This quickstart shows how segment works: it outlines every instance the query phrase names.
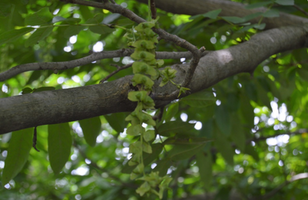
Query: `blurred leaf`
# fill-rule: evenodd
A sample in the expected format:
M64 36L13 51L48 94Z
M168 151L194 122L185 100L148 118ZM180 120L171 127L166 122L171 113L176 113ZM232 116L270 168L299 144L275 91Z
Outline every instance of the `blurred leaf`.
M151 163L156 159L157 159L163 148L163 145L158 143L156 144L152 144L152 152L151 154L145 153L143 153L144 165L145 167ZM130 166L126 163L124 167L123 167L121 172L124 173L131 173L136 166Z
M206 156L203 152L198 152L196 155L196 163L199 169L200 179L203 182L205 186L205 188L209 188L211 186L212 182L212 160L210 152L209 153L208 151Z
M55 16L54 18L53 16L52 23L62 22L64 24L72 24L72 25L80 22L82 20L78 18L64 18L60 16Z
M22 90L22 94L28 94L33 92L33 89L32 89L28 87L27 87Z
M222 9L218 9L216 10L210 11L204 14L195 15L189 18L190 19L195 19L201 16L203 17L207 17L212 19L216 19L221 11L222 11Z
M188 144L172 145L173 147L168 153L168 158L175 161L178 160L184 160L191 157L201 150L204 147L205 143L200 143L202 144Z
M21 38L24 35L32 31L33 29L34 31L34 28L30 28L26 27L28 28L16 29L5 32L0 35L0 45L14 41L17 39Z
M217 125L220 130L225 136L229 136L231 132L231 126L230 113L226 107L227 106L219 105L221 106L217 106L215 112L215 120L217 124Z
M33 46L33 45L38 43L40 41L44 39L52 32L53 28L54 27L46 27L48 28L43 28L35 29L37 30L33 33L31 35L28 39L27 41L26 39L25 45L26 47Z
M260 158L259 160L259 156L254 147L250 144L248 145L246 145L244 153L252 156L256 162L259 162Z
M231 17L223 17L221 18L229 22L237 24L245 22L245 19L244 18L229 16Z
M163 143L166 144L191 144L189 145L196 144L204 144L206 142L213 141L207 138L197 137L182 138L174 137L173 137L171 138L166 139Z
M5 164L2 175L2 184L3 186L9 182L12 179L21 171L25 164L28 159L28 156L30 151L32 147L32 142L33 128L29 128L13 132L9 144L7 157L5 160Z
M48 7L45 7L35 13L26 17L25 20L25 24L28 25L45 25L52 21L53 16L50 12Z
M267 93L259 83L260 82L256 82L258 93L257 92L258 98L262 104L260 104L266 106L270 109L271 109L270 100L267 94Z
M94 32L92 33L103 34L109 34L113 32L114 31L116 30L111 28L110 28L106 26L100 25L96 25L98 26L91 26L89 27L90 31Z
M187 123L189 122L175 121L170 121L163 124L158 127L157 128L157 133L160 135L165 136L180 135L182 134L189 135L191 134L190 131L195 129L194 128L195 124Z
M167 174L167 172L171 165L171 160L167 158L160 160L157 164L157 165L154 169L153 171L158 171L160 176L162 176L166 174Z
M64 37L69 38L74 35L76 35L82 30L86 28L83 26L70 26L66 28L64 33Z
M275 0L276 3L281 5L290 6L294 5L294 0Z
M62 169L68 160L70 155L72 143L72 137L70 132L70 128L68 123L60 123L62 124L58 124L48 125L48 152L50 164L52 169L55 174L59 174Z
M279 17L279 15L280 15L278 10L274 9L271 9L262 14L262 16L269 18Z
M124 120L127 117L128 113L124 112L120 112L122 113L114 113L110 115L104 115L105 119L107 120L109 124L113 129L119 133L124 131L124 130L127 126L128 122Z
M188 96L180 100L182 101L179 101L185 103L193 107L206 107L215 103L216 99L213 94L213 92L209 91L202 91Z
M308 81L308 66L307 69L303 67L302 68L298 68L297 71L298 75L305 81Z
M41 88L37 88L33 89L33 93L38 92L46 91L55 90L55 88L53 87L39 87Z
M226 136L219 131L217 127L215 127L214 130L214 138L216 146L218 150L221 154L222 156L228 164L233 165L234 165L233 157L234 153L234 149L231 147L231 143L228 140Z
M79 121L81 128L82 128L84 137L87 143L88 144L93 147L96 143L96 139L99 134L101 131L101 122L99 117L96 117L92 118L80 120Z
M179 109L179 103L174 103L169 106L167 111L166 112L165 119L167 122L171 120L173 116L174 117L176 115Z
M254 109L251 105L249 100L246 95L242 95L240 98L240 111L242 115L242 119L245 123L247 128L253 128L254 124Z
M235 125L233 127L232 125L231 138L234 143L235 143L237 148L242 152L244 152L246 144L246 137L245 132L242 125L240 120L237 114L233 114L231 118L231 123Z

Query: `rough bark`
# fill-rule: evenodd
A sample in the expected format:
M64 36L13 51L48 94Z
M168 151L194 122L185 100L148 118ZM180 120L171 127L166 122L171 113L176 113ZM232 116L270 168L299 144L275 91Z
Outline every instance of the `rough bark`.
M135 104L131 103L127 98L128 92L133 89L130 84L131 75L111 82L95 85L82 87L62 90L48 91L0 99L0 134L2 134L16 130L47 124L62 123L116 112L131 111L135 108ZM215 51L208 54L201 59L189 87L192 93L208 88L223 79L242 72L252 72L263 60L276 53L299 48L306 47L307 43L306 31L300 27L284 27L265 31L255 35L248 41L238 45L222 50ZM185 76L185 72L189 65L183 65L171 66L178 70L176 81L181 83ZM171 94L175 89L171 84L161 88L156 85L153 93ZM156 101L156 106L161 106L167 104L169 100ZM184 69L180 71L179 67Z

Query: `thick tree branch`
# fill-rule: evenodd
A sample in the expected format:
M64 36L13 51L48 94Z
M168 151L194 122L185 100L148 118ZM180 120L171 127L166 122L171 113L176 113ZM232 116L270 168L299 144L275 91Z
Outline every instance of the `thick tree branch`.
M47 124L52 124L78 120L111 113L130 111L134 110L136 105L127 99L127 94L132 89L130 84L131 76L127 76L118 80L102 84L62 90L48 91L0 99L0 120L1 124L0 129L0 135L12 131ZM221 80L239 73L246 72L251 72L264 60L270 56L279 52L305 47L307 38L305 28L297 27L284 27L282 28L269 30L255 35L248 41L226 49L212 52L201 58L195 73L189 87L193 93L212 86ZM178 89L170 83L163 87L159 87L159 82L156 82L153 90L154 94L167 94L165 100L156 100L155 102L158 107L168 104L171 99L167 96ZM189 69L189 64L171 66L178 70L175 82L182 82L186 75L185 71ZM179 70L179 67L184 70Z
M64 70L92 63L94 61L109 58L129 56L133 53L134 49L120 49L122 50L110 51L103 51L98 53L94 53L88 56L78 59L69 61L59 62L53 62L33 63L29 63L16 66L4 72L0 73L0 81L4 81L26 71L47 70L54 70L52 71ZM192 52L156 52L156 59L173 59L188 58L188 59L192 58ZM207 54L209 51L202 53L202 56Z
M222 10L219 16L236 16L241 18L254 13L261 12L266 12L267 10L266 8L250 9L246 9L244 4L239 3L231 1L219 0L156 0L156 7L171 13L178 14L183 14L192 15L203 14L213 10L222 9ZM266 23L266 29L275 28L285 26L303 26L304 23L308 23L308 19L284 13L280 13L280 17L268 18L263 18L261 23ZM260 17L250 20L251 23L259 23ZM143 3L147 3L147 0L136 0Z

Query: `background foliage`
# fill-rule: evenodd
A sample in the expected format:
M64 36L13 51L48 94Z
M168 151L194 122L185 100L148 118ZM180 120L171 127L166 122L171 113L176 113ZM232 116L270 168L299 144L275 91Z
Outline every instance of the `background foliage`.
M169 190L165 192L164 199L184 198L206 193L218 199L226 199L236 196L243 199L261 196L273 199L306 199L308 194L307 179L290 181L295 174L307 173L307 128L307 107L308 69L306 48L272 55L260 65L252 74L239 74L221 81L211 88L201 92L173 102L164 108L162 119L157 129L159 135L171 137L164 142L164 150L160 144L153 145L153 154L145 154L148 164L147 169L169 174L173 179ZM137 139L126 134L128 123L124 120L128 113L117 113L90 119L61 124L37 127L37 147L40 151L31 150L29 155L24 155L31 146L33 129L22 130L0 136L0 171L3 175L0 199L145 199L135 192L139 185L138 181L130 181L129 174L132 169L126 164L129 157L128 146ZM115 50L127 47L123 29L101 26L101 22L129 28L135 24L122 16L105 10L84 6L65 4L59 1L35 1L31 0L15 1L0 1L0 72L23 63L68 61L86 56L96 51ZM198 47L205 46L207 50L217 50L226 48L243 42L262 29L262 23L250 26L234 25L246 19L227 18L223 20L215 16L219 11L196 16L176 15L157 9L160 27L187 40ZM40 71L26 72L0 83L0 97L4 98L25 93L51 89L62 89L96 84L119 66L130 63L129 57L100 60L80 67L61 71ZM301 16L305 16L292 6L292 1L241 1L253 8L260 6L268 6L268 13L263 17L274 17L280 11ZM116 0L116 3L128 8L144 18L148 15L148 6L135 1ZM183 50L171 43L161 41L158 45L158 51L178 51ZM133 73L132 68L126 68L108 79L108 82ZM184 59L177 60L166 59L165 66L189 61ZM308 8L308 3L303 0L294 2L303 9ZM14 172L21 170L14 179L10 180ZM7 170L4 165L15 166ZM17 29L22 31L6 32ZM23 138L14 136L22 134ZM8 153L13 155L9 160Z

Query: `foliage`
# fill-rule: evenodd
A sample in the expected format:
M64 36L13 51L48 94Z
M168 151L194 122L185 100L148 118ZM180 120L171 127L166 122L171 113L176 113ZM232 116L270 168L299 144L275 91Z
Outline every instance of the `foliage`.
M306 48L276 54L268 58L257 67L253 74L238 74L221 81L212 87L205 90L175 101L164 107L154 111L154 102L148 95L156 79L161 76L160 86L164 86L176 76L176 70L167 66L189 62L185 59L177 60L167 59L162 62L154 58L154 51L178 51L183 49L165 41L158 41L151 29L156 23L151 21L139 25L118 14L102 9L86 6L68 4L58 1L13 0L0 2L0 72L24 63L70 61L101 50L106 51L134 47L135 51L130 57L104 59L75 68L57 71L32 71L21 74L0 83L0 98L36 92L97 84L116 69L112 65L127 65L136 60L131 67L120 71L107 80L112 81L128 75L135 74L132 84L141 91L131 91L127 98L139 104L133 113L118 113L67 123L37 127L37 148L40 152L31 147L33 129L25 129L0 136L0 171L2 175L1 199L150 199L154 199L158 196L164 199L173 199L207 193L215 195L216 199L229 199L234 193L244 199L265 195L278 188L284 186L270 199L303 199L307 197L307 179L290 181L294 175L307 172L308 118L306 110L307 104L308 72ZM220 18L221 9L193 16L171 14L159 9L157 11L157 24L168 32L176 35L199 47L205 46L207 50L216 50L225 49L243 42L266 27L261 19L279 16L279 11L304 16L293 7L295 1L285 0L269 1L245 1L247 10L266 6L266 12L259 13L241 18L232 16ZM135 1L116 0L117 3L129 9L144 18L148 15L148 6ZM307 10L308 6L307 1L297 1L297 5ZM247 21L261 16L259 23L251 24ZM183 93L188 89L176 85ZM156 190L144 197L151 188ZM161 115L159 119L151 118ZM164 66L163 70L157 69Z

